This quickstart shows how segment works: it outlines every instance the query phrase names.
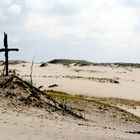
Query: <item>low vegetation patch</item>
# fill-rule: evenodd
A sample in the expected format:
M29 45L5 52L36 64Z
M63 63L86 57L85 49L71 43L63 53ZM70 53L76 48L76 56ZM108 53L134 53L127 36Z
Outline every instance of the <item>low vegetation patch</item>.
M67 107L72 109L76 111L77 112L82 112L82 114L86 116L88 114L93 114L93 117L97 112L100 113L107 114L109 113L111 117L111 113L112 115L112 117L118 118L125 121L131 121L135 122L140 123L140 117L134 115L125 110L122 109L118 107L113 104L109 103L111 102L111 99L113 99L112 102L116 99L111 98L107 99L110 101L108 102L106 102L102 99L104 98L91 98L86 96L80 95L72 95L62 92L50 90L48 90L47 93L49 95L55 100L60 103Z
M11 65L15 65L24 63L28 63L26 61L20 60L10 60L9 63ZM0 61L0 64L1 66L6 64L5 63L4 61Z
M40 67L44 67L48 66L48 64L43 62L40 64Z
M102 98L94 97L92 98L103 102L106 103L116 106L119 105L119 106L123 106L124 104L124 106L135 107L136 106L140 106L140 101L128 100L128 99L114 98L113 97L109 98Z
M63 78L76 79L90 80L95 81L102 83L112 83L119 84L119 81L115 79L107 78L103 78L89 77L77 76L73 76L65 75L67 76L63 76Z

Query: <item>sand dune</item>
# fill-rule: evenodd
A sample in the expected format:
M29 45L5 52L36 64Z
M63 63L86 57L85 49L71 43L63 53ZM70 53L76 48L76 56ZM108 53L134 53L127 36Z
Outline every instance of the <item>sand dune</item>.
M139 140L140 120L140 107L139 100L140 102L139 85L140 81L139 78L140 72L139 68L123 67L92 66L75 66L72 64L69 66L65 66L58 64L49 64L44 67L40 67L40 64L34 64L33 71L33 85L40 88L42 93L43 89L45 92L41 95L36 95L32 94L32 88L28 89L26 85L14 78L11 81L3 82L3 78L0 79L1 84L0 89L0 133L2 140L47 140L56 140L54 139L63 140L94 140ZM10 71L14 73L25 80L30 82L30 71L31 63L19 63L15 65L10 65ZM65 108L83 117L85 119L80 119L63 111ZM53 108L47 107L50 104L59 106L59 110ZM46 95L52 96L46 99ZM57 104L51 100L51 99L55 100ZM1 65L1 70L4 68ZM68 94L62 92L64 92L70 93ZM132 99L136 100L138 101L133 101Z
M55 84L59 86L52 89L63 91L73 94L79 94L91 96L104 97L118 97L128 99L140 100L140 93L139 95L140 88L139 83L140 85L140 81L139 77L140 73L140 69L138 68L124 67L116 67L94 66L85 66L83 67L70 65L70 67L61 65L59 64L48 64L48 66L44 67L40 67L40 64L34 64L33 73L33 80L34 84L38 87L42 85L44 90L49 90L48 86ZM25 79L29 79L30 71L31 64L27 63L26 64L12 65L9 67L12 69L17 69L16 73L18 74ZM116 84L108 82L100 82L96 80L92 80L89 78L94 78L103 79L103 78L116 80L119 81L119 84ZM84 78L77 78L75 77L80 77L79 76ZM25 65L24 67L22 66Z

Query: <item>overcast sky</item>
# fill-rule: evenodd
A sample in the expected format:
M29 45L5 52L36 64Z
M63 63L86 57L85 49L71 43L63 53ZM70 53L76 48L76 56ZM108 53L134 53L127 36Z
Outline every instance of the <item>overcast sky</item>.
M0 43L1 49L3 46L3 32L6 32L8 35L9 43L9 47L16 47L20 49L20 52L10 52L10 59L22 59L30 61L32 60L34 55L36 56L36 61L47 61L56 58L81 59L89 60L95 62L136 62L140 63L140 0L0 0ZM4 60L4 54L0 53L0 58Z

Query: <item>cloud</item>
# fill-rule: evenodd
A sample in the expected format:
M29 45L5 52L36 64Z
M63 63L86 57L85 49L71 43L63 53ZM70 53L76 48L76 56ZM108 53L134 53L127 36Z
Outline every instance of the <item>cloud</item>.
M1 7L0 14L0 21L1 19L0 27L1 31L6 29L13 37L11 38L17 38L21 44L17 44L27 53L31 53L32 51L28 52L22 48L29 45L31 50L39 49L44 50L41 55L45 57L45 50L51 55L59 57L59 56L66 57L75 57L72 55L76 55L79 58L83 57L89 59L95 59L107 61L114 60L114 56L116 55L116 61L120 55L120 59L126 58L126 56L130 56L131 52L140 52L140 42L139 38L140 34L140 12L138 12L140 8L139 2L136 0L110 0L112 1L104 0L63 0L20 0L2 0L0 7ZM5 20L4 17L8 17Z
M0 10L0 19L3 20L6 18L3 12Z
M31 4L33 8L27 19L26 29L28 28L29 30L34 31L41 32L45 34L44 30L46 30L51 37L60 37L67 35L74 35L78 38L86 39L88 37L92 38L96 37L103 38L104 41L109 42L110 40L115 41L119 40L120 41L131 38L132 37L133 29L136 23L135 19L135 15L134 11L126 7L124 7L119 3L115 0L109 2L105 0L95 1L88 3L89 1L85 4L83 1L83 6L80 2L80 8L78 5L79 1L73 1L69 2L62 0L60 3L62 4L57 4L58 1L53 1L49 8L49 2L45 4L45 0L37 4L32 4L33 0L30 0L30 4ZM53 13L47 13L41 12L43 13L34 12L34 8L39 11L41 10L37 7L42 7L42 5L47 5L47 8ZM74 13L72 9L76 9L76 6L78 10ZM72 8L72 4L73 6L75 8ZM62 15L67 15L65 16L60 16ZM66 7L70 6L70 8Z
M11 4L12 2L12 0L1 0L1 5L7 6Z
M16 15L19 15L21 12L21 6L17 4L11 4L8 11L10 11L8 12Z
M35 11L39 12L40 11L41 12L46 9L47 4L48 2L48 0L24 0L27 7L28 8L32 11L37 12Z
M138 8L140 7L140 1L138 0L124 0L123 4L125 5L123 6L126 6Z
M25 24L24 29L28 32L35 34L37 34L38 38L40 37L46 41L43 48L41 48L45 50L46 45L54 48L57 50L55 46L57 46L61 52L65 51L70 49L71 51L58 54L68 54L65 56L71 56L80 50L81 54L79 52L77 56L83 56L82 50L86 51L91 50L101 54L101 51L104 50L104 54L108 54L110 52L108 56L112 57L111 53L112 54L120 55L122 57L126 53L126 49L130 50L132 50L134 46L139 50L136 46L140 46L139 36L139 32L135 30L138 28L139 21L136 11L128 6L124 5L124 0L113 0L109 2L106 0L99 0L101 1L93 0L82 1L80 0L75 0L67 1L63 0L59 1L58 0L46 1L42 0L36 2L35 4L33 0L29 0L29 5L30 9L28 14L26 18L27 22ZM66 45L69 48L64 49ZM108 59L109 57L103 57ZM100 58L104 58L102 57L99 55ZM71 48L76 48L76 50ZM49 43L54 42L56 43Z

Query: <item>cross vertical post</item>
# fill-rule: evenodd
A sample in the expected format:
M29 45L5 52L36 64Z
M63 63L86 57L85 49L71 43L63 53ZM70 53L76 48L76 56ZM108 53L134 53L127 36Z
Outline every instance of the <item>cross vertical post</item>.
M8 57L8 52L11 51L18 51L20 50L15 48L9 49L8 46L8 37L6 33L4 33L4 46L5 48L0 49L0 52L5 52L5 76L8 76L8 71L9 73L8 66L9 62Z
M5 76L8 76L8 46L7 35L8 34L4 33L4 40L5 54L5 68L6 72Z

